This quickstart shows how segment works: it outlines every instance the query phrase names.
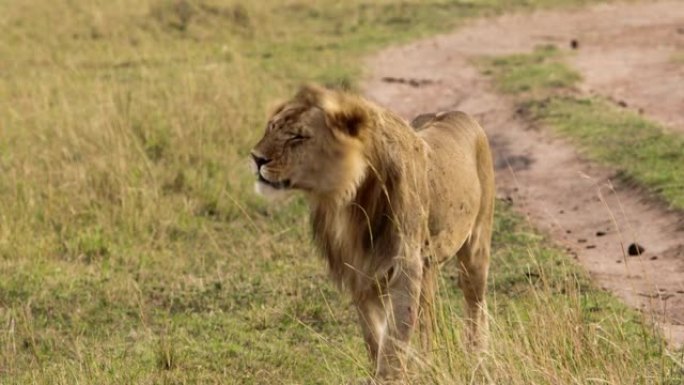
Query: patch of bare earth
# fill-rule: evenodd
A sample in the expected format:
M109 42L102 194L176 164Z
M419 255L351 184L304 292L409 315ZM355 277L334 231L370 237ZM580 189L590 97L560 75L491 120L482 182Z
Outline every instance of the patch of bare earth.
M680 0L654 3L601 5L570 12L549 11L523 15L510 15L476 22L454 33L383 51L368 61L369 71L365 89L369 97L410 119L422 112L451 109L463 110L477 117L487 132L495 152L499 195L511 199L517 209L580 260L599 285L613 292L629 304L657 317L667 338L676 346L684 345L684 221L681 216L648 199L636 189L613 183L614 171L591 163L582 158L573 147L547 130L535 128L517 113L512 100L493 91L491 84L471 65L471 59L485 55L500 55L531 51L536 45L552 43L570 50L570 40L578 40L578 53L572 60L588 81L582 86L614 97L673 127L684 128L684 87L681 70L666 59L682 42L678 28L684 26L684 5ZM645 248L640 256L629 256L629 245L635 242Z

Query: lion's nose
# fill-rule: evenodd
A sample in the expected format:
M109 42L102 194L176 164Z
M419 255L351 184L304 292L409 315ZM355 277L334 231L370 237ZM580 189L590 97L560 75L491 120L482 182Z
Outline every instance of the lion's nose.
M263 165L264 165L270 162L271 160L272 159L265 158L259 155L252 152L251 155L258 169Z

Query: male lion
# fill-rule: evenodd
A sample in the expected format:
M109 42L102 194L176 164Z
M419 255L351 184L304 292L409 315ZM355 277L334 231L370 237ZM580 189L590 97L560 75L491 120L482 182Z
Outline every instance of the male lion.
M460 267L459 284L464 293L467 305L467 334L470 345L483 346L487 325L485 314L485 291L488 270L494 201L494 184L491 154L484 131L473 119L461 112L447 112L419 116L414 122L415 130L395 114L355 95L314 86L304 86L295 97L278 108L269 120L264 136L251 152L257 176L257 190L264 194L286 189L302 190L308 196L314 241L327 261L332 278L339 286L349 290L358 311L365 341L375 368L375 381L383 382L401 378L405 371L406 348L420 315L423 341L428 346L432 323L432 303L438 266L456 254Z

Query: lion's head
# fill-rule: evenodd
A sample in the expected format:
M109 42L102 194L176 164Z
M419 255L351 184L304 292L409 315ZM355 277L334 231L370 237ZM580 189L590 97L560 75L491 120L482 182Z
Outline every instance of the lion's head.
M366 165L363 155L362 130L367 119L367 111L358 107L354 96L314 86L304 86L295 97L278 107L268 121L264 135L251 152L253 168L257 177L256 188L259 193L268 196L281 191L300 190L319 198L343 198L353 192L365 175Z

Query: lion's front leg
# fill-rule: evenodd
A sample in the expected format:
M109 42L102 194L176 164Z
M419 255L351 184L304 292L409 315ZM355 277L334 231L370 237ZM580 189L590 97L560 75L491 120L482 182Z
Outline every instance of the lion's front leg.
M381 339L385 323L385 313L381 299L378 293L377 288L373 288L363 295L360 299L356 300L356 307L359 317L359 322L362 329L364 339L372 364L376 367L380 339Z
M406 372L406 352L409 342L417 323L422 271L421 260L417 252L398 262L392 277L389 278L385 293L382 297L386 318L385 331L380 338L376 375L376 379L382 382L400 379Z

